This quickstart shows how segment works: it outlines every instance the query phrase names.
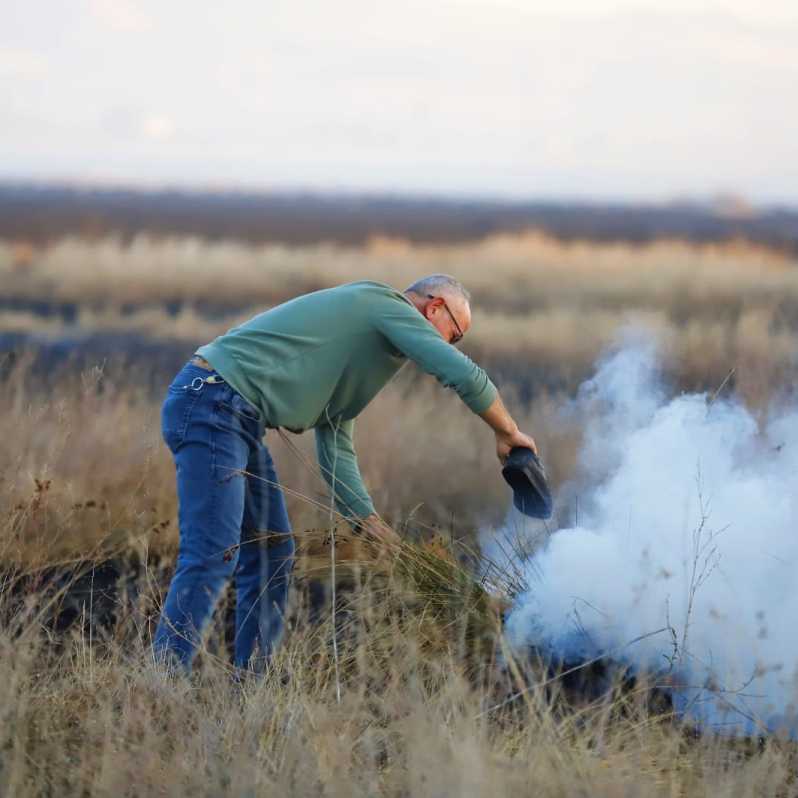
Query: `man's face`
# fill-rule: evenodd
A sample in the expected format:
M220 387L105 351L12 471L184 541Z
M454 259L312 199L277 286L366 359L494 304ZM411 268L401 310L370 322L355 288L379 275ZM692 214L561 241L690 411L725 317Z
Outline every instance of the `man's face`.
M465 299L459 296L443 295L437 296L428 296L422 312L427 319L447 342L455 344L467 333L471 325L471 317L470 308Z

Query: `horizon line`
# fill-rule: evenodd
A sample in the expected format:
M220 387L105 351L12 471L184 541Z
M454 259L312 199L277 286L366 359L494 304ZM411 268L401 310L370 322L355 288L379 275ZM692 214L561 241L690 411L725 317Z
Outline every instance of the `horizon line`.
M178 193L188 195L243 195L267 197L282 197L301 196L322 199L338 199L343 198L405 201L410 202L434 202L442 204L485 204L520 207L539 204L544 205L598 207L629 207L659 209L684 208L714 213L722 206L736 205L742 211L757 215L763 212L785 211L798 213L798 200L757 201L736 190L701 193L682 192L668 196L638 196L555 194L510 196L489 192L469 192L452 190L436 191L417 189L367 188L343 185L334 187L309 184L275 184L235 182L106 178L49 177L5 175L0 173L0 188L63 189L88 192L121 191L137 194Z

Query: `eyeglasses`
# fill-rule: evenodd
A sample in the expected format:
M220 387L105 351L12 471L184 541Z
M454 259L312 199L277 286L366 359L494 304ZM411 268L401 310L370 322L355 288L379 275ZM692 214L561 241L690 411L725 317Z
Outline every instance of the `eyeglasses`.
M454 345L458 343L463 338L464 334L456 319L445 301L442 297L437 297L433 295L427 294L427 299L433 299L440 298L455 327L458 334L449 342Z

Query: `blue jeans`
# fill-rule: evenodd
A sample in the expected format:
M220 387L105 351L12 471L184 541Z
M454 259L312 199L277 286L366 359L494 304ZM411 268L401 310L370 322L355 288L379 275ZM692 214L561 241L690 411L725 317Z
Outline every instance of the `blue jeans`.
M175 459L179 508L180 547L176 567L153 643L156 656L189 669L205 626L210 619L219 596L228 579L234 575L236 590L236 628L234 658L236 666L260 670L280 638L294 550L294 544L284 499L269 452L261 440L266 430L257 410L217 374L188 363L169 386L162 410L162 434ZM256 641L260 648L260 659L253 659Z

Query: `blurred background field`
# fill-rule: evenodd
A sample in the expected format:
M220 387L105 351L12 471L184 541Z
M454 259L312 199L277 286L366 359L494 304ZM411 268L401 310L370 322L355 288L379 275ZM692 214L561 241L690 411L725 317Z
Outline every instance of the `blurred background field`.
M304 292L356 279L375 279L402 288L424 274L441 271L455 275L473 291L474 325L462 348L490 372L523 425L537 438L556 487L573 475L582 420L565 412L579 385L590 376L601 353L627 328L649 330L660 342L669 391L714 391L734 371L724 386L758 413L790 396L798 373L798 257L791 249L734 236L711 241L659 237L649 241L563 238L541 229L502 232L443 243L374 234L357 244L333 240L301 244L222 239L142 230L126 237L106 230L99 238L73 233L49 240L0 239L0 336L3 376L3 500L12 510L4 547L10 557L81 555L103 539L141 541L171 553L176 541L172 464L159 436L159 405L170 378L197 347L249 316ZM510 499L492 452L491 433L451 395L410 365L359 419L356 440L365 477L383 514L398 521L411 513L422 524L454 528L472 538L476 529L501 523ZM324 495L322 483L271 433L282 480L294 492L318 499ZM288 499L295 526L313 527L320 513L295 494ZM296 439L304 454L312 454L311 435Z

